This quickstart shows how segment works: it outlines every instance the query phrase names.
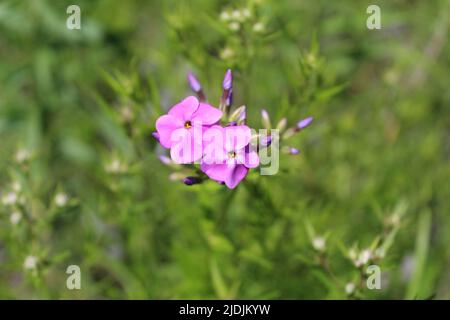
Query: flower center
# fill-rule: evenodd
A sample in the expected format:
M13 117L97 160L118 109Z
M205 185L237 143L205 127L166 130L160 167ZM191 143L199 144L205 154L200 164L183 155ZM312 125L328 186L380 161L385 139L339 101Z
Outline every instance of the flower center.
M236 158L236 152L234 151L232 151L228 153L228 157L232 159Z
M185 128L188 129L192 127L191 121L186 121L184 125Z

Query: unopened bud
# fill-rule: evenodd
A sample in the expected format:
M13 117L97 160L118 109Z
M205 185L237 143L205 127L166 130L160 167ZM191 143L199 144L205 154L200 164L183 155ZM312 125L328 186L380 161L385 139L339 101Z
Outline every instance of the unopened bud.
M318 236L312 240L312 245L315 250L319 251L323 251L325 250L326 242L325 238Z
M351 283L347 283L345 287L345 291L347 295L352 295L354 293L356 286L355 288L355 284L350 282Z
M231 90L232 88L232 82L233 76L232 78L232 73L231 69L228 69L226 72L226 73L223 80L222 86L224 90Z
M262 148L269 147L271 145L272 141L272 137L271 135L263 136L265 135L261 136L260 137L260 145Z
M286 128L287 124L287 120L286 118L282 118L277 125L276 129L278 129L280 131L284 131Z
M198 184L202 182L203 181L199 178L198 177L188 176L183 179L183 183L189 186L196 184Z
M240 115L237 121L238 126L239 125L242 125L246 123L246 110L244 110Z
M190 72L188 74L188 81L189 85L193 91L197 93L201 91L202 89L202 87L200 83L196 77Z
M283 153L291 155L298 155L300 152L301 151L293 147L291 147L285 146L287 147L283 147L282 152L283 150Z
M230 115L229 120L229 121L238 123L236 125L245 124L246 118L246 106L242 106L238 108Z
M269 130L270 128L271 130L271 125L270 118L268 112L264 109L262 109L261 112L262 123L265 128Z
M202 87L200 83L196 77L190 72L189 72L187 77L189 85L193 91L197 94L198 97L201 102L206 101L206 98L202 89Z
M158 157L161 162L166 165L169 165L173 163L173 161L168 157L164 155L159 155L159 157Z
M305 128L311 124L313 120L313 117L308 117L306 118L301 120L297 123L297 127L300 131L301 130Z

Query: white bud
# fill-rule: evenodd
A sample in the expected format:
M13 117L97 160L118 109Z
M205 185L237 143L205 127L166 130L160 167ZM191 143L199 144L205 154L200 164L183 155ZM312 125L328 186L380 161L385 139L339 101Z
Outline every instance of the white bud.
M226 11L222 11L220 15L220 20L225 21L231 20L230 19L230 14Z
M258 22L253 25L253 31L256 33L260 33L264 32L265 28L264 24L260 22Z
M16 192L20 192L21 190L21 185L18 181L14 181L12 184L12 189Z
M66 205L68 201L69 197L64 193L57 193L54 199L55 203L58 207L62 207Z
M229 59L233 57L234 57L234 52L231 48L227 47L225 48L221 51L220 56L223 59Z
M16 152L15 157L15 158L18 163L22 163L26 161L29 157L30 156L29 152L25 149L20 149Z
M347 283L345 287L345 291L347 295L350 295L354 293L355 289L355 284L351 282L349 283Z
M237 22L231 22L228 26L231 31L238 31L240 28L240 24Z
M16 225L19 223L22 217L22 214L20 212L16 211L14 212L10 215L10 220L11 224Z
M16 193L11 191L4 196L3 195L2 201L4 205L13 205L17 202L18 198Z
M287 124L287 120L286 118L282 118L277 125L276 129L281 130L279 131L284 131L286 128Z
M315 250L319 251L323 251L325 248L326 242L325 238L318 236L312 240L312 245Z
M23 267L28 270L32 270L36 269L38 260L37 257L30 255L28 256L27 256L24 262Z
M241 11L236 9L231 12L231 17L236 20L239 21L241 21L243 17L241 13Z
M172 172L169 176L169 180L172 181L182 181L186 176L186 174L181 172Z
M355 261L355 265L358 267L362 267L360 266L367 264L371 258L372 256L372 252L368 249L364 249L366 250L361 251L358 257L359 258Z
M242 16L245 18L249 18L251 15L251 13L249 9L245 8L241 11Z
M126 171L127 170L127 166L120 161L120 160L116 158L117 159L113 159L109 164L105 166L105 170L108 172L113 173L121 173Z
M261 112L261 117L263 126L267 129L271 129L271 123L270 118L268 112L264 109L262 109Z

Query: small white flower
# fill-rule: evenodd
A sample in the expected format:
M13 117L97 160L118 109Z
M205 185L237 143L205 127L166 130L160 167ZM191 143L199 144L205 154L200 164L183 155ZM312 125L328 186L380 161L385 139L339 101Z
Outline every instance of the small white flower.
M15 157L15 158L18 163L22 163L26 161L29 158L30 154L26 149L20 149L16 152Z
M251 16L251 13L249 9L245 8L241 11L241 13L243 17L248 18Z
M27 270L32 270L36 269L37 264L38 260L36 256L30 255L28 256L27 256L24 262L23 267Z
M61 192L61 193L56 194L55 198L54 199L55 203L58 207L62 207L66 205L67 203L69 198L67 194Z
M234 56L234 52L231 48L227 47L225 49L224 48L220 54L220 57L223 59L228 59L233 57Z
M228 26L231 31L238 31L240 28L240 24L237 22L231 22Z
M372 256L372 252L368 249L364 249L366 250L361 251L359 255L357 260L355 261L355 265L358 267L360 267L368 263Z
M125 172L127 169L126 165L122 163L121 162L120 160L116 158L117 159L113 159L109 164L105 166L105 170L108 172L113 173L118 173Z
M236 9L231 12L231 17L234 19L238 21L241 21L243 17L242 13L241 12L241 11Z
M20 212L16 211L14 212L10 215L10 220L11 224L16 225L19 223L22 217L22 214Z
M312 240L312 245L315 250L319 251L323 251L325 248L326 242L325 238L318 236Z
M14 192L12 191L3 196L2 201L4 205L12 205L16 203L18 199L17 194Z
M15 180L12 184L12 189L16 192L20 192L22 188L20 182L16 181Z
M230 14L226 11L222 11L220 15L220 20L225 21L231 20L230 19Z
M355 290L355 284L351 282L349 283L347 283L345 287L345 293L346 291L347 295L349 295L353 294Z
M253 25L253 30L255 33L259 33L264 32L265 28L265 25L263 23L259 22L258 22Z

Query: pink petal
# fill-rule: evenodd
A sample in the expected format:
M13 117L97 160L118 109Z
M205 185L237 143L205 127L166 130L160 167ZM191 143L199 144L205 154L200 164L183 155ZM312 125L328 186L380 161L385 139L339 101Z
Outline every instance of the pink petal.
M173 131L171 138L172 144L170 151L171 159L177 163L182 164L192 163L201 159L202 155L202 127L193 127L189 129L181 128Z
M236 151L241 149L248 145L251 139L251 131L249 127L244 125L239 126L230 126L224 128L225 132L225 149L228 151Z
M228 175L224 181L228 188L233 189L245 178L249 170L248 168L247 168L243 165L236 165L232 171L231 174Z
M174 106L169 110L168 114L183 121L183 122L191 120L193 115L197 110L199 106L199 102L197 98L194 96L189 96Z
M170 148L172 144L171 139L172 132L177 129L183 127L183 122L177 118L176 118L171 115L164 115L160 117L159 117L156 122L156 128L159 135L159 141L163 147L168 148Z
M201 166L201 170L210 178L217 181L225 181L226 178L230 175L232 170L235 167L230 167L226 164L210 164L202 163Z
M222 116L222 111L208 104L204 103L200 103L198 108L194 114L193 115L192 119L195 121L201 121L203 126L204 125L212 125L218 122Z
M250 148L250 151L246 150L248 148L244 148L246 149L241 151L237 153L236 159L239 164L243 164L244 165L248 168L254 168L258 166L259 166L259 158L258 154L255 150L251 150Z
M224 163L227 158L227 153L224 148L224 129L217 125L212 126L206 129L203 135L203 145L204 147L203 152L204 156L202 160L204 162L207 164L220 164Z

